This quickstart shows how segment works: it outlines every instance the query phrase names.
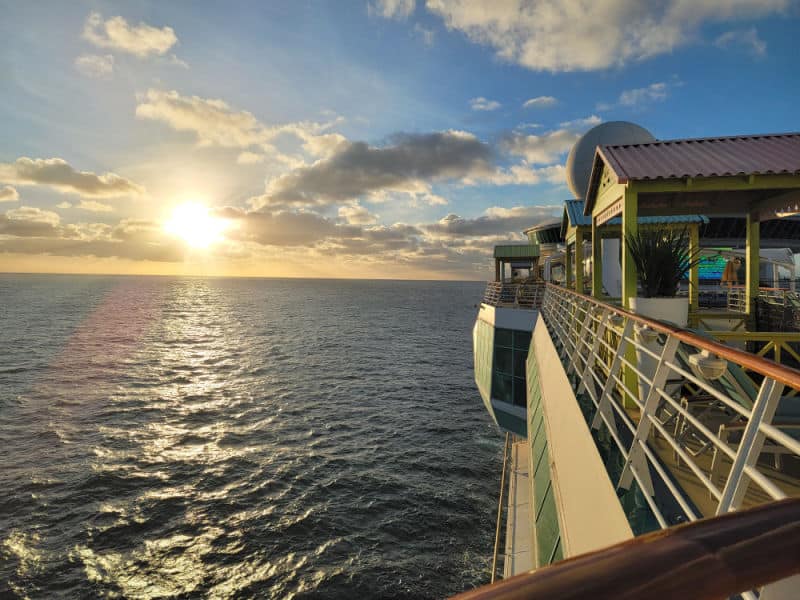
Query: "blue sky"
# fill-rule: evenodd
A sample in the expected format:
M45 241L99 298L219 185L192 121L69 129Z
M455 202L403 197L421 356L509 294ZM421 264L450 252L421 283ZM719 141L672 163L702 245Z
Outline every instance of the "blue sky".
M604 120L632 120L662 139L798 130L796 110L800 82L795 53L800 7L790 0L669 0L650 4L629 0L550 2L479 2L390 0L367 2L190 2L7 2L0 32L0 271L128 272L350 277L486 278L493 243L522 239L519 230L553 214L569 194L562 174L567 151L582 132ZM209 232L204 244L169 223L176 206L194 205L183 227Z

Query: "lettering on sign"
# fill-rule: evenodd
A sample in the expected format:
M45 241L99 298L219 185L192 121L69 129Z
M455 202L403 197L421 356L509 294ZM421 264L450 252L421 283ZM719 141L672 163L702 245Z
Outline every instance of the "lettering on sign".
M601 225L610 219L622 213L623 201L622 197L620 197L610 205L601 211L600 212L597 217L597 224Z

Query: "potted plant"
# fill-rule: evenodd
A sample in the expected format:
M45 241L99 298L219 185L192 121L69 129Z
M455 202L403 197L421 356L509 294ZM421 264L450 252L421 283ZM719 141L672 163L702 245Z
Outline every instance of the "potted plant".
M631 307L634 312L648 317L673 323L681 327L686 327L688 322L688 297L677 297L680 283L691 269L700 262L699 248L690 253L689 246L689 233L687 228L679 230L672 229L662 230L651 228L642 228L634 235L626 235L626 243L638 272L641 295L631 299Z

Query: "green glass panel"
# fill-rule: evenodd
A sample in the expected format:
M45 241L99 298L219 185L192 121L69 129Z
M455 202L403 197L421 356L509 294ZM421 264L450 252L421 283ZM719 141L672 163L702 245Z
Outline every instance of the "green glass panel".
M518 350L513 350L513 375L517 377L525 377L526 369L526 352Z
M518 406L525 408L527 405L526 389L525 384L525 379L523 378L513 377L513 403Z
M505 402L511 403L513 400L513 395L512 377L495 372L493 378L491 396L496 399Z
M512 348L513 346L513 331L508 329L503 329L497 328L495 331L495 346L499 346L503 347Z
M536 539L538 551L539 566L547 564L553 553L559 534L558 520L552 488L548 485L542 506L537 515L536 522Z
M513 350L499 347L495 349L494 367L495 371L509 375L513 375Z
M536 463L534 478L534 506L536 515L541 510L545 497L545 493L550 484L549 456L546 443L545 443L538 454L533 454L533 459Z
M523 350L527 352L529 348L531 339L531 332L521 331L514 331L513 337L514 339L514 347L517 349Z
M560 536L554 550L553 555L550 561L551 564L559 561L563 559L563 553Z

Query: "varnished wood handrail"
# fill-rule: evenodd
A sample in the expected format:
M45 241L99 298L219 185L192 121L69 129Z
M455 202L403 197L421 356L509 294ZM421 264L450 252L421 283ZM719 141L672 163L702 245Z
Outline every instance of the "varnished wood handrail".
M719 342L714 341L677 327L633 313L620 307L604 303L590 296L573 291L563 287L548 283L547 288L572 295L601 308L607 310L664 334L670 335L701 350L706 350L724 359L738 364L744 368L770 378L794 389L800 390L800 371L777 363L768 359L731 347Z
M800 499L788 499L749 509L674 527L635 538L598 551L571 558L541 569L458 595L456 600L511 600L534 599L583 600L587 599L630 600L671 600L676 598L696 600L717 600L800 573Z

